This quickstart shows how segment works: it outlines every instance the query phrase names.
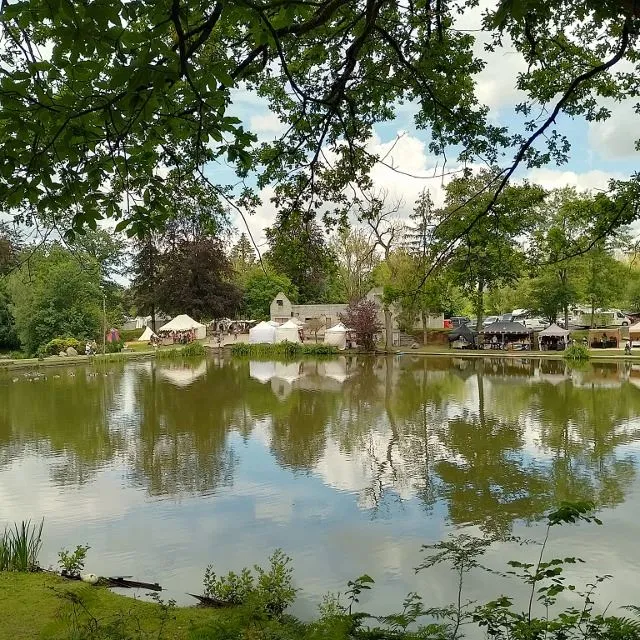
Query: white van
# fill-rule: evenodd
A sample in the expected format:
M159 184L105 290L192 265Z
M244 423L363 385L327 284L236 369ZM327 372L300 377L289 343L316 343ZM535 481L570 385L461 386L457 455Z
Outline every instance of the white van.
M631 323L629 318L619 309L596 309L593 319L596 327L629 326ZM582 308L581 313L577 313L570 318L570 324L587 327L591 327L591 311L586 311Z
M512 313L512 321L517 322L534 331L539 331L544 329L550 324L542 318L533 316L527 309L515 309Z

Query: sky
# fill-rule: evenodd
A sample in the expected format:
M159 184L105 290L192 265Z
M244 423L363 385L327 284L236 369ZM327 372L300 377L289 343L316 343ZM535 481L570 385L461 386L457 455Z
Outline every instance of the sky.
M547 188L569 185L582 190L605 189L610 178L626 178L640 167L640 153L634 150L634 142L640 129L633 103L604 103L613 112L610 119L600 123L560 116L556 124L558 131L568 137L572 146L569 162L561 166L554 165L517 173L519 179L526 178ZM428 131L418 131L413 125L413 105L406 104L398 107L396 120L377 127L368 147L371 152L383 155L393 147L386 161L400 171L421 177L411 177L380 165L374 168L372 175L376 188L387 190L392 200L403 199L402 215L408 215L420 191L428 187L437 206L443 202L444 183L438 174L443 162L428 152ZM484 52L485 35L476 33L475 51L487 61L486 68L477 76L477 97L489 107L491 121L510 127L511 131L522 131L521 121L513 109L525 96L516 87L517 74L525 69L523 59L507 42L503 48L491 55ZM261 140L273 139L285 130L275 114L270 112L265 102L248 92L238 92L234 100L234 111ZM276 211L270 199L274 192L268 188L261 192L262 204L248 221L248 226L260 248L264 248L264 228L272 224ZM481 0L478 11L466 13L459 21L459 29L479 30L482 11L490 4L490 0ZM244 222L237 216L235 222L240 231L245 231ZM456 164L450 160L447 167L452 170Z

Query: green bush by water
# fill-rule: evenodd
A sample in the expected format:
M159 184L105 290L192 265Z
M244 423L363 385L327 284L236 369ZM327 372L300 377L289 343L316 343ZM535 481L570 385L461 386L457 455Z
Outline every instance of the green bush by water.
M85 348L85 344L75 338L69 337L60 337L53 339L38 350L38 355L43 357L57 355L61 352L65 352L67 348L71 347L79 353L84 353Z
M585 345L578 343L574 343L567 348L564 353L564 357L566 360L577 361L586 361L590 359L590 354L589 350Z
M29 521L23 521L19 524L15 524L11 527L6 527L3 534L0 538L0 571L16 571L25 572L38 570L38 557L42 544L42 538L43 520L39 525L33 524Z
M241 343L233 344L231 348L231 352L233 356L256 356L260 357L273 356L289 357L306 356L337 355L338 351L336 347L324 344L305 344L289 342L284 342L275 344L255 344Z
M184 357L199 357L206 356L207 351L205 347L201 343L197 342L193 342L188 344L181 349L181 355Z

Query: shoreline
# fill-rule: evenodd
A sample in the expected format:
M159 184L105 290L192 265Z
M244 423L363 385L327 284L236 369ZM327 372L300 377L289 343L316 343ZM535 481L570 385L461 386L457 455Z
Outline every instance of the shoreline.
M489 358L555 360L564 360L563 352L520 351L450 350L445 349L429 350L422 348L405 350L378 350L371 352L356 350L348 350L340 352L336 355L399 356L443 357L476 359L481 358ZM55 356L43 359L34 358L22 359L0 359L0 372L21 369L34 369L74 365L108 364L120 361L156 359L157 351L133 351L91 356L82 355L66 357ZM590 350L590 359L585 362L600 361L625 361L640 362L640 350L630 355L625 355L622 350ZM210 345L204 345L209 353L231 355L231 345L225 345L221 347Z

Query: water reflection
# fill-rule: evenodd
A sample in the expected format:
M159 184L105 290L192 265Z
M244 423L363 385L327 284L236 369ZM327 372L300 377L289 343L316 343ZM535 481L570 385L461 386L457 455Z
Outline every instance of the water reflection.
M242 526L245 545L259 544L285 545L281 537L306 540L311 526L328 539L348 523L364 536L367 522L389 523L391 540L407 527L474 525L496 534L509 534L516 523L532 523L560 500L593 497L601 506L616 507L632 496L640 450L640 367L614 362L569 369L563 361L490 358L481 359L401 357L380 359L343 356L334 360L282 362L205 360L191 364L179 362L133 363L100 368L46 370L42 376L0 376L0 503L11 517L22 517L24 510L78 510L79 495L90 501L96 527L107 528L119 510L149 523L155 518L180 518L181 534L191 541L191 521L217 513L216 523L228 522L230 541ZM190 499L202 509L180 515L179 506L148 514L142 505L155 503ZM210 530L203 539L230 545Z

